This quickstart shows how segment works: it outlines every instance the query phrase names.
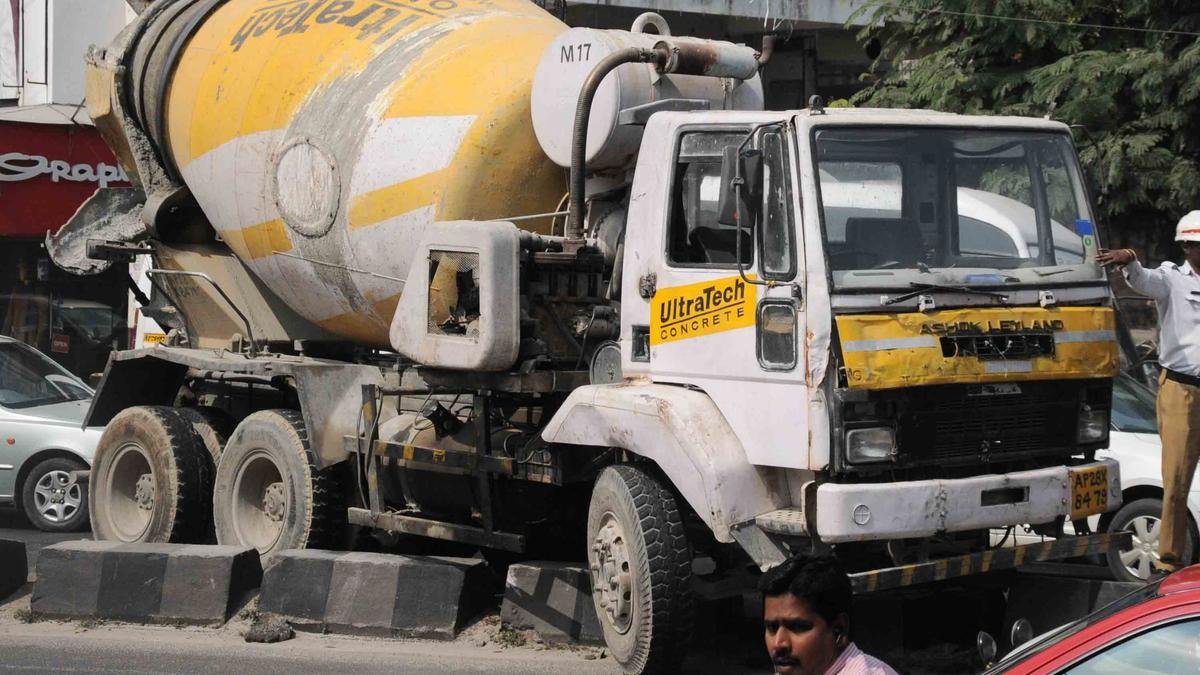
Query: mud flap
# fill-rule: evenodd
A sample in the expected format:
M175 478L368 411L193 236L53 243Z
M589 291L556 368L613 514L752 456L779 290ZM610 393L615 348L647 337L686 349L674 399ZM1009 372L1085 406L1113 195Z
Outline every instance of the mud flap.
M142 221L141 212L146 197L141 190L134 188L99 188L56 233L47 233L45 244L50 257L58 267L77 275L90 275L105 272L114 261L88 258L88 240L133 243L150 235L150 228Z

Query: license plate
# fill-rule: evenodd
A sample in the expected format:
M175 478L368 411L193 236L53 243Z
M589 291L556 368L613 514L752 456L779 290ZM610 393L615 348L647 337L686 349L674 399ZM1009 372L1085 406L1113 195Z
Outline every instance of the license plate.
M1075 469L1070 469L1071 485L1071 519L1075 520L1091 515L1104 512L1107 508L1109 483L1108 479L1107 466L1102 465L1087 468Z

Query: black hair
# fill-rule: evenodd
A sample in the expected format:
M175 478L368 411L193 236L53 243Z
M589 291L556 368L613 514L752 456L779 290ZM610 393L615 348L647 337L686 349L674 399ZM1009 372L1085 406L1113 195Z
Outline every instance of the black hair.
M766 597L776 597L790 593L803 601L827 622L831 624L843 613L850 617L852 610L852 586L848 575L834 556L826 554L816 555L800 554L767 571L759 580L758 589Z

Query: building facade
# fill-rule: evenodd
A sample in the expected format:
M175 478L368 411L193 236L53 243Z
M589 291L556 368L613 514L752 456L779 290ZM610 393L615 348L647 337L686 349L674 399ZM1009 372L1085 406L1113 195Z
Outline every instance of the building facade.
M36 347L82 378L103 370L109 351L128 345L128 270L119 265L98 277L76 277L54 266L42 246L45 236L63 224L99 187L128 186L128 178L93 127L84 107L84 55L91 44L107 44L134 14L123 0L0 0L0 332Z

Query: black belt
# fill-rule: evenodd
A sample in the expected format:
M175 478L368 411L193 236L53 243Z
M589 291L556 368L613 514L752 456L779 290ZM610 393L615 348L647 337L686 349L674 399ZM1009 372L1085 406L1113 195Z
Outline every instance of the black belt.
M1164 369L1166 375L1166 379L1194 387L1200 387L1200 377L1189 375L1168 369Z

